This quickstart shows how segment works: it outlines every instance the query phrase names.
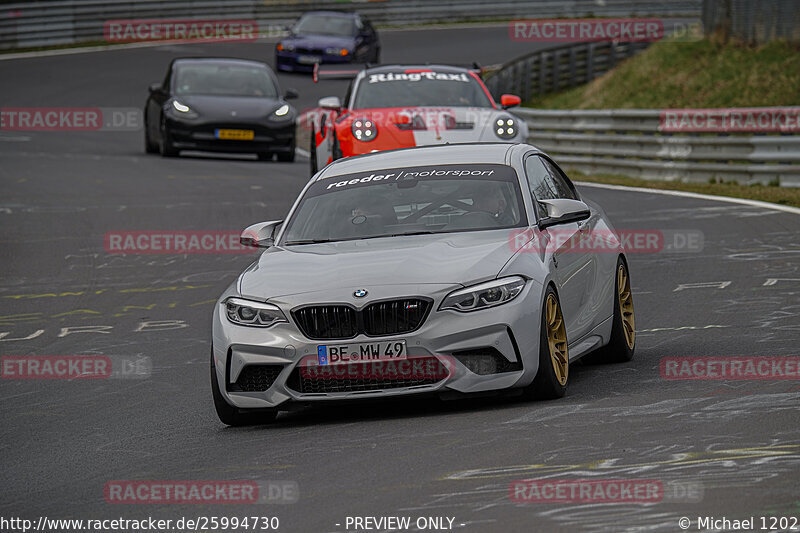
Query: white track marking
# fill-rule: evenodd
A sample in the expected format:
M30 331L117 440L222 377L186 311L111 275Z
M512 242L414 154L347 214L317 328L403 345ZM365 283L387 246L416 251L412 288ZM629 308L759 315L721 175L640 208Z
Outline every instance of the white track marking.
M696 193L681 191L676 191L635 187L615 185L601 184L589 182L575 181L575 185L628 191L659 194L708 200L740 204L791 213L800 215L800 208L789 206L785 206L761 201Z

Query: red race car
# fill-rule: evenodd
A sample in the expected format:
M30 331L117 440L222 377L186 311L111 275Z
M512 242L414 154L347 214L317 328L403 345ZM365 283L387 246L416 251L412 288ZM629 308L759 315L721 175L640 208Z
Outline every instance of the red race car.
M479 69L440 65L412 66L393 65L360 69L352 67L326 70L322 67L315 68L314 79L351 77L351 82L343 102L334 96L319 99L319 111L306 116L311 124L310 156L312 174L334 160L344 157L391 149L434 144L477 142L525 142L528 134L526 123L506 110L521 103L519 96L502 95L500 105L496 103L478 75Z

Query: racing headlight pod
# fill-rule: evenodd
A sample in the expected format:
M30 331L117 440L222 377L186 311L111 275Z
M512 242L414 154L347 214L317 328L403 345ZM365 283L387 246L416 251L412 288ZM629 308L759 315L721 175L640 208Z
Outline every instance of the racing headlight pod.
M269 327L280 322L288 322L283 312L275 305L232 297L224 301L225 309L225 313L229 321L239 325L258 327Z
M515 120L510 117L499 117L495 122L493 126L496 135L502 139L510 139L517 135L517 125Z
M439 310L451 309L456 311L465 312L488 308L503 304L516 298L522 291L526 282L521 276L510 276L487 282L455 291L446 296L440 306Z
M354 136L357 140L366 142L374 140L377 135L377 126L371 119L365 118L357 118L352 122L351 129Z

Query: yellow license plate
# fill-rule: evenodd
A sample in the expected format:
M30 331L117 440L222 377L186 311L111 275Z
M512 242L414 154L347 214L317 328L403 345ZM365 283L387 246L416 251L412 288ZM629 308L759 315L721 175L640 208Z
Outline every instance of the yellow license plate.
M226 140L254 140L254 130L226 129L216 129L215 134L216 138Z

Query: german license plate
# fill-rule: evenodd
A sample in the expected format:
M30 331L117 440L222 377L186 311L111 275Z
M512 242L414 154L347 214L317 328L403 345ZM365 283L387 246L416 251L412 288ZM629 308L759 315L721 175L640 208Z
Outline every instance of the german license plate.
M301 64L315 64L321 62L321 57L317 56L309 55L301 55L297 57L297 62Z
M318 345L318 362L320 366L340 364L346 364L362 362L383 361L405 360L407 357L405 340L393 340L391 341L381 341L365 343L338 344L334 345Z
M215 138L223 140L254 140L254 130L232 129L215 129Z

